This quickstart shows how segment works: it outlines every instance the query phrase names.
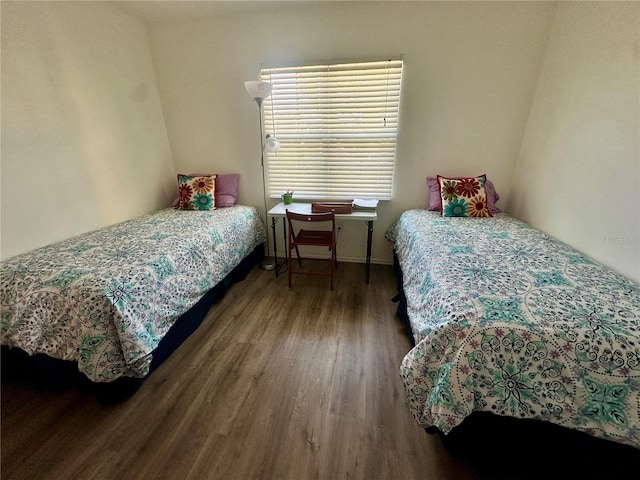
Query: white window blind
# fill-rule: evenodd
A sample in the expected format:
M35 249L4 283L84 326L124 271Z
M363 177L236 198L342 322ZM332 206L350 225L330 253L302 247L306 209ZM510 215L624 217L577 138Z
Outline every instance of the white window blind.
M381 61L269 68L261 69L261 80L272 83L272 93L263 103L265 133L272 133L280 142L280 151L268 153L266 160L269 197L276 198L288 190L293 190L296 199L335 199L376 198L382 200L391 198L395 157L402 70L403 63L401 59Z

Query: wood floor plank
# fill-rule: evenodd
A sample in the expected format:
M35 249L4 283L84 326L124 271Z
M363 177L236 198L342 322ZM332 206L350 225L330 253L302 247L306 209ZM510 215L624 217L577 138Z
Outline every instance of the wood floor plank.
M310 479L473 479L481 477L463 462L448 454L438 436L428 435L416 425L409 412L398 372L401 360L410 347L404 328L395 315L395 278L390 266L372 265L370 285L365 284L364 265L340 263L332 292L327 278L298 276L289 290L286 278L256 268L214 305L199 329L153 373L133 397L117 405L100 405L91 394L76 391L46 392L16 383L2 385L1 452L2 479L239 479L305 480Z

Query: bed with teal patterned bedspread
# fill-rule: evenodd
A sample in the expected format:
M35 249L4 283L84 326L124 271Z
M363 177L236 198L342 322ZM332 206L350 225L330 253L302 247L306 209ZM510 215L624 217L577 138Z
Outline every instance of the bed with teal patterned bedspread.
M385 233L393 245L401 270L408 317L416 344L403 359L400 371L412 414L420 426L447 434L475 411L512 417L546 421L598 437L640 448L640 285L583 255L567 245L503 213L490 218L443 218L439 213L416 209L404 212Z
M12 348L17 347L31 355L38 353L57 359L75 361L80 371L93 382L112 382L121 377L143 378L148 374L153 351L178 318L192 307L259 245L265 241L264 223L255 207L238 205L209 211L187 211L168 208L128 221L85 234L14 257L0 263L1 292L0 343Z

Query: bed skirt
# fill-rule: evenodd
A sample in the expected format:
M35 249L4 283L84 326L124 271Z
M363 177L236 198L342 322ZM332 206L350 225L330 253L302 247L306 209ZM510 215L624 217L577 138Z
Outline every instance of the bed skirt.
M398 304L396 314L403 323L405 327L408 336L411 343L411 348L415 347L415 339L411 327L407 310L407 303L405 294L403 288L403 276L398 258L394 250L393 255L393 264L397 282L397 289L398 293L393 297L392 301Z
M224 296L227 291L234 283L244 280L250 271L264 256L264 245L259 245L246 257L231 272L188 311L180 317L160 342L154 352L148 375L143 378L121 377L110 383L93 382L78 370L76 362L56 359L43 354L35 354L31 356L19 348L11 348L1 345L1 369L2 383L15 382L25 382L35 387L50 390L61 390L69 388L77 388L94 392L101 403L114 403L127 399L136 392L152 372L178 348L201 324L212 305Z
M473 412L460 424L445 435L434 427L425 429L429 433L436 434L440 437L447 452L469 464L481 474L491 478L507 479L511 478L542 479L581 478L587 480L625 478L640 465L640 450L628 445L624 445L551 423L532 419L524 419L502 416L487 412Z

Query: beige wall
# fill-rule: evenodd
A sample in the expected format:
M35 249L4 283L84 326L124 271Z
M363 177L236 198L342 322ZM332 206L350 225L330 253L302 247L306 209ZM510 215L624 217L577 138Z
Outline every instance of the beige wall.
M1 2L2 49L1 108L1 258L7 258L38 247L167 206L174 192L175 176L152 67L144 24L111 5L94 2Z
M240 202L262 207L262 197L257 106L244 91L244 81L257 78L260 64L342 58L363 58L403 54L405 63L393 201L381 202L374 230L373 262L392 263L392 249L382 235L393 219L405 209L427 205L426 177L431 174L464 175L488 174L503 198L497 205L507 203L512 165L517 156L543 56L555 5L545 2L467 2L328 2L324 5L272 12L149 25L149 39L174 160L178 171L241 172ZM340 260L364 260L366 232L364 224L347 222L339 240Z
M552 27L549 43L521 149L511 182L508 211L515 216L569 244L591 257L610 266L636 281L640 278L640 3L604 2L560 2Z

